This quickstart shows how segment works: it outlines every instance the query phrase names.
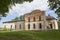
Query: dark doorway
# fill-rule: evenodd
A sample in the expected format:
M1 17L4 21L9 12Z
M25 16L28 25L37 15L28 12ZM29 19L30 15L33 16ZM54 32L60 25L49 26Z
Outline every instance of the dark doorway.
M12 29L12 24L10 30L11 32Z
M51 23L50 25L49 23L51 30L53 28Z
M43 24L39 23L39 29L42 29L42 25Z
M33 28L35 29L35 24L33 24Z
M30 22L30 17L28 17L28 22Z
M16 29L16 24L15 26L15 31Z
M30 24L28 24L28 29L30 29Z
M21 23L19 28L21 29Z

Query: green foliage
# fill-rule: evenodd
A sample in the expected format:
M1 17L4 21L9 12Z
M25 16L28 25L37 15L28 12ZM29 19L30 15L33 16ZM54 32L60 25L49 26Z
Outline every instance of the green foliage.
M19 16L21 17L17 17L11 20L14 20L12 21L17 20L24 20L24 15Z
M15 3L24 3L22 2L27 1L31 2L33 0L0 0L0 15L5 16L7 15L4 13L9 12L9 6L11 9L11 5L15 5Z
M5 31L7 32L4 31L0 32L0 40L60 40L60 31L59 33L60 30L50 30L48 31L16 31L12 32L14 31L9 32L11 31Z
M19 20L19 18L17 17L11 20L15 21L13 20Z
M60 20L58 23L59 28L60 30Z
M18 18L21 20L24 20L24 15L22 15Z
M60 0L49 0L49 3L50 9L54 10L55 9L57 10L55 11L58 15L59 17L60 15L59 11L60 13Z
M55 12L59 15L57 16L60 17L60 12Z

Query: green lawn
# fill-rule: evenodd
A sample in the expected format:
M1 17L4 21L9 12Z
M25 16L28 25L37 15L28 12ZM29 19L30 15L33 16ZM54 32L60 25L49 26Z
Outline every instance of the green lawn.
M60 40L60 30L52 30L46 31L47 30L43 31L10 31L12 32L5 31L7 32L4 31L0 31L0 40Z

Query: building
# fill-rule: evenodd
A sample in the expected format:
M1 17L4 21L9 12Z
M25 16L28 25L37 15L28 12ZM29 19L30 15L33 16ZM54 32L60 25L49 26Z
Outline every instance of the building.
M30 13L25 14L24 16L24 20L17 21L13 21L3 22L3 28L6 29L19 30L45 30L54 29L58 29L58 25L57 21L54 17L50 16L51 15L46 16L44 11L36 10L35 10Z
M11 21L3 22L3 27L2 25L3 29L12 30L24 30L24 20L20 20L16 21Z

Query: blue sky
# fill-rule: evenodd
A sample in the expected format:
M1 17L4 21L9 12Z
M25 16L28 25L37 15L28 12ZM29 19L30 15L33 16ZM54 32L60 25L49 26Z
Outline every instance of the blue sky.
M30 3L28 2L24 2L23 4L15 4L15 6L12 6L12 9L9 9L9 11L6 17L3 17L0 22L0 26L2 23L2 22L9 21L15 18L15 17L19 17L19 16L24 14L27 13L31 12L32 10L39 9L45 11L46 11L46 15L50 14L52 16L56 18L57 17L57 13L56 15L54 11L49 9L48 4L50 4L46 2L49 0L35 0Z

